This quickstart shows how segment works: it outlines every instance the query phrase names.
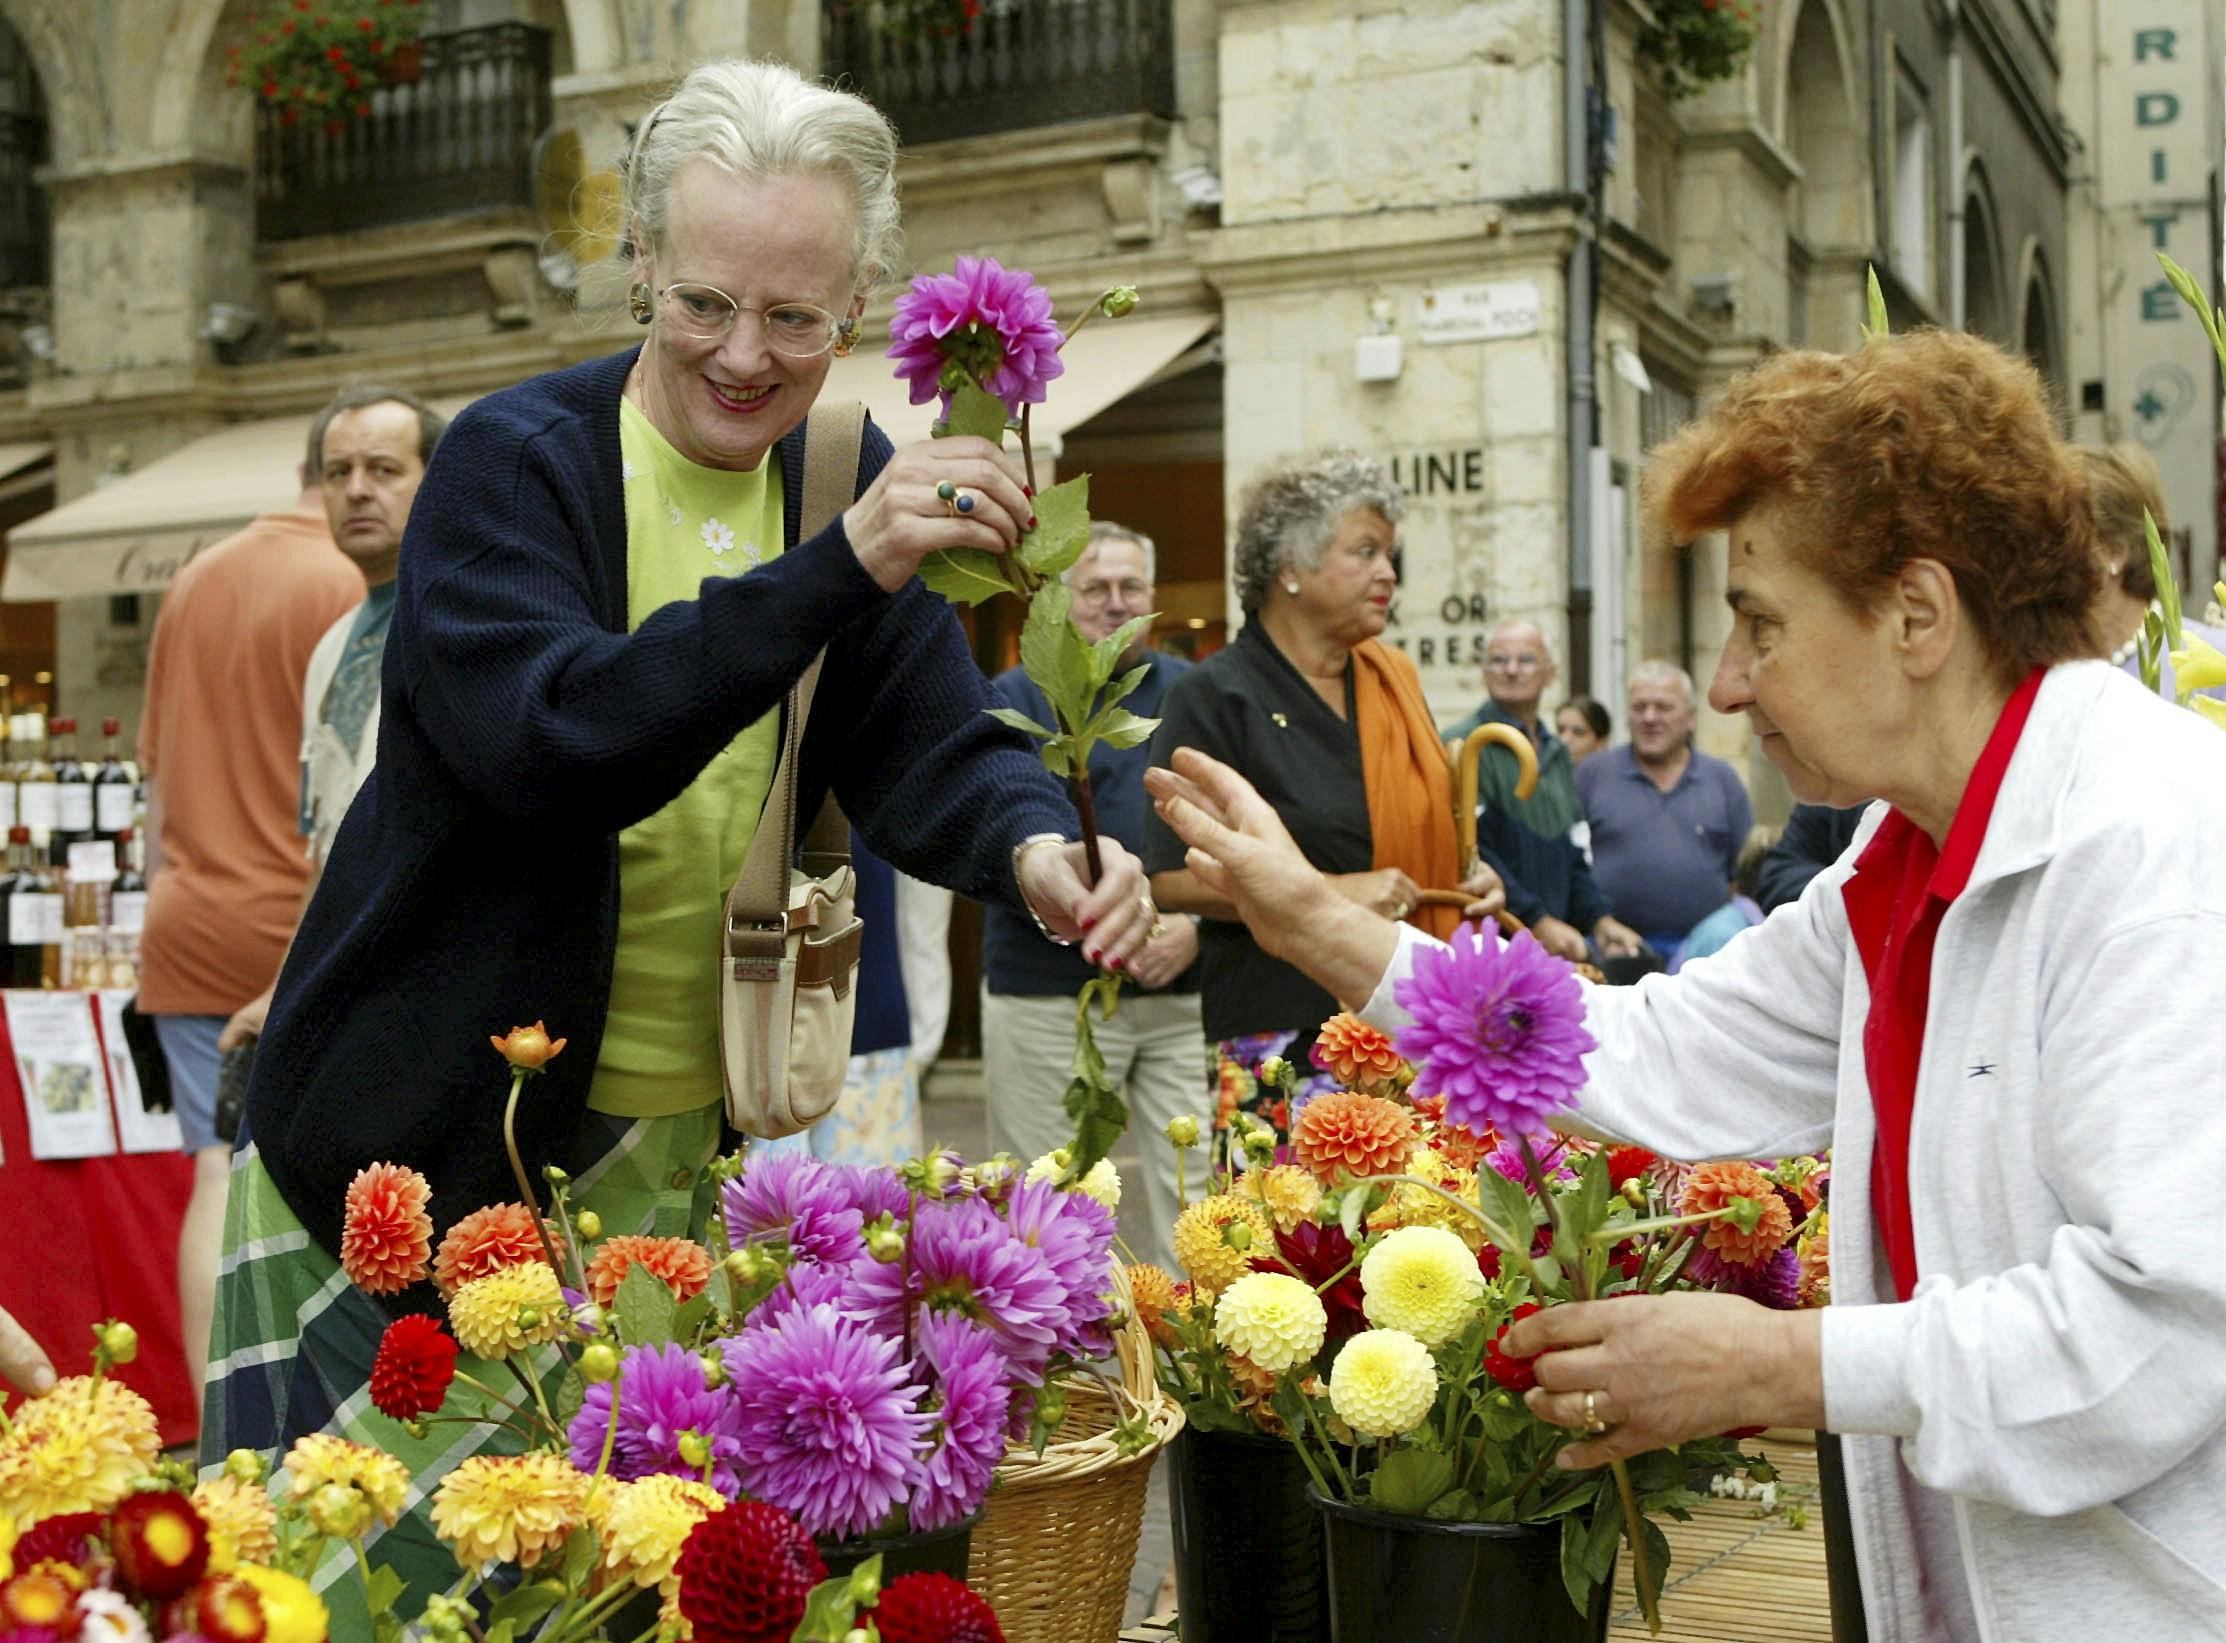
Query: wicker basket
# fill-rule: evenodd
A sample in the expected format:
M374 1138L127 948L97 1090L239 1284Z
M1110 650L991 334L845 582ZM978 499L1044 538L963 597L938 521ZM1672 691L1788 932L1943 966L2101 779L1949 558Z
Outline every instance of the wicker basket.
M1084 1373L1068 1381L1068 1412L1058 1436L1039 1456L1023 1445L1010 1449L972 1538L968 1581L995 1608L1008 1643L1118 1643L1152 1469L1159 1452L1182 1427L1182 1411L1156 1384L1149 1336L1129 1305L1125 1277L1116 1263L1116 1292L1127 1319L1116 1334L1116 1353L1104 1381ZM1151 1435L1148 1446L1124 1456L1110 1434L1123 1415L1141 1415Z

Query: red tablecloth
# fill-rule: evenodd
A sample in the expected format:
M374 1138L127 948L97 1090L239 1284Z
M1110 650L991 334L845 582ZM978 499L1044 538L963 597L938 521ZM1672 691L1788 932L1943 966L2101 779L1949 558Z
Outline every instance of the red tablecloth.
M194 1177L191 1159L176 1153L155 1153L53 1162L33 1160L21 1078L0 1016L0 1301L44 1347L62 1376L89 1372L93 1324L113 1316L133 1324L140 1342L138 1360L114 1373L153 1404L166 1446L189 1444L198 1433L198 1409L192 1404L182 1344L176 1278L178 1235Z

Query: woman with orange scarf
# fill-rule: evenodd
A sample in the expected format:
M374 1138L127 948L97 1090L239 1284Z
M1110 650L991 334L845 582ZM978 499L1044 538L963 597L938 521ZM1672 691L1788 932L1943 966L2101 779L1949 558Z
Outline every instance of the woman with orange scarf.
M1153 763L1164 764L1175 747L1198 747L1242 772L1267 797L1312 863L1355 902L1444 937L1462 917L1490 916L1505 900L1496 874L1458 858L1451 769L1410 660L1381 641L1397 581L1394 553L1404 497L1381 463L1347 452L1328 452L1278 467L1256 478L1242 498L1233 554L1238 596L1247 621L1231 644L1185 675L1166 695ZM1315 1029L1340 1005L1296 969L1263 953L1230 907L1206 890L1185 867L1183 845L1148 811L1144 858L1158 906L1199 917L1203 1021L1215 1063L1215 1124L1224 1130L1240 1106L1286 1130L1291 1114L1277 1091L1255 1087L1252 1076L1263 1059L1281 1055L1300 1075L1293 1099L1302 1105L1321 1075L1311 1059ZM1457 888L1473 896L1468 909L1421 905L1421 890Z

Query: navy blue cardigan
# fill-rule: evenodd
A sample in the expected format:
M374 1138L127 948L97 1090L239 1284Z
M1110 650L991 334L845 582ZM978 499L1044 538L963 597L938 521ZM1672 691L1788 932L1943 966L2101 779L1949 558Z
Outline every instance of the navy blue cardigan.
M570 1045L521 1100L518 1135L530 1171L558 1154L580 1123L607 1010L619 896L617 832L667 805L742 728L778 705L815 651L829 648L803 747L799 813L814 814L830 781L856 828L897 867L978 899L1013 899L1009 853L1029 833L1077 831L1072 807L1025 740L982 711L996 702L948 605L916 580L888 595L860 567L840 522L799 546L803 430L781 441L788 551L745 576L707 578L694 601L669 604L629 634L618 408L635 350L526 381L476 402L454 421L426 474L410 516L384 673L376 769L351 806L280 979L248 1093L249 1128L279 1189L319 1244L337 1251L349 1179L375 1159L409 1164L428 1176L438 1226L517 1194L500 1136L508 1072L487 1037L541 1018ZM861 492L892 452L887 438L869 425L857 483ZM713 1001L714 921L706 909L704 989Z

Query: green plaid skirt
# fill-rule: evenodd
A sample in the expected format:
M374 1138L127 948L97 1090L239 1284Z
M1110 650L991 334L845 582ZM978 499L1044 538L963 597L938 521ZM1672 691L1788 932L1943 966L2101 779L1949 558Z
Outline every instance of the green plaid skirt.
M251 1144L234 1159L227 1205L202 1423L201 1460L206 1475L236 1447L262 1451L276 1464L296 1437L320 1430L373 1446L399 1458L413 1473L407 1509L395 1525L367 1537L372 1561L391 1565L409 1589L400 1613L413 1618L430 1594L454 1585L457 1566L430 1528L430 1498L447 1472L473 1454L518 1452L517 1434L486 1419L487 1399L458 1380L441 1413L464 1421L430 1425L420 1440L370 1405L367 1380L389 1316L345 1278L336 1259L304 1231ZM588 1112L565 1167L574 1178L573 1204L594 1209L607 1231L682 1236L699 1233L715 1211L716 1191L705 1170L719 1144L721 1110L714 1105L694 1113L640 1120ZM351 1551L331 1545L311 1579L332 1609L334 1638L369 1637L370 1625ZM462 1354L460 1372L514 1397L521 1385L509 1366ZM561 1360L553 1347L540 1349L531 1368L552 1391Z

